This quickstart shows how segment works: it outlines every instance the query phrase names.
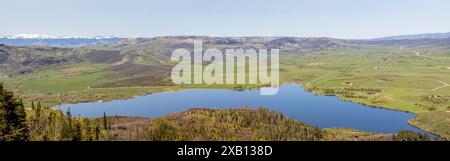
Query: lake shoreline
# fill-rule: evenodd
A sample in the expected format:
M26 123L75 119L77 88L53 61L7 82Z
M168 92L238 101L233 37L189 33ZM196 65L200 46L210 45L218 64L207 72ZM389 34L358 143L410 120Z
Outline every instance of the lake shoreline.
M196 88L181 87L177 88L171 88L177 90L170 90L159 92L157 92L143 93L139 95L135 95L134 97L130 98L119 99L113 100L106 102L101 102L95 101L97 102L90 101L92 102L85 102L88 103L110 103L114 101L124 101L140 97L144 97L148 95L154 94L163 95L172 94L175 92L180 92L180 91L189 93L190 92L200 92L195 90L223 90L226 92L235 92L239 93L241 92L237 90L233 90L232 87L226 88L213 88L215 87L207 88ZM352 106L362 106L366 107L370 109L376 109L387 110L386 112L390 111L395 112L400 112L403 114L407 114L412 116L411 120L412 119L417 116L415 114L407 111L393 110L392 109L380 108L369 106L356 102L349 101L347 100L343 100L340 98L336 96L329 96L337 101L341 102L345 102L354 103L358 105L352 105L351 109L355 109L356 108ZM304 96L306 97L311 97L318 98L326 95L318 95L315 93L311 91L305 90L304 86L300 85L296 83L284 83L280 85L280 87L286 85L290 86L294 86L289 88L298 88L305 93L310 93L306 95ZM129 110L128 114L117 114L115 115L121 116L138 116L150 118L153 118L153 116L145 116L148 114L141 115L140 113L138 114L134 113L134 115L129 114L134 112ZM332 128L337 127L352 128L352 126L345 126L340 125L336 126L321 126L323 127ZM249 90L243 90L243 93L248 92L255 94L256 89L254 88L253 88ZM372 126L367 126L368 128L353 128L356 129L362 130L366 129L365 131L371 131L367 129L371 129ZM227 106L233 108L244 107L245 101L239 106ZM299 117L295 118L301 121L307 121L310 116L307 116L306 120L298 119L301 118L305 118L303 117ZM219 108L225 108L220 105L219 103L219 107L212 106L210 107L214 109ZM420 131L424 131L423 130L414 126L409 126L415 128ZM370 121L367 123L373 124L377 124L377 122ZM194 107L205 107L207 108L211 106L191 106ZM273 108L275 105L268 105L270 106L277 112L276 108ZM58 105L52 109L61 109ZM69 106L68 105L74 105L72 104L62 104L62 106L66 105L68 108ZM279 110L277 111L284 113L287 111ZM185 106L183 109L189 109L185 107L192 107L190 106ZM130 104L126 105L122 107L126 107L130 106ZM296 112L291 115L298 115L297 112ZM251 105L250 107L256 107L255 105ZM407 120L402 123L407 124ZM360 111L359 107L355 110ZM315 107L310 105L309 105L310 108ZM91 112L90 116L91 115L96 115ZM84 108L82 109L89 110L88 108ZM381 132L376 130L373 132ZM336 114L342 113L342 111L337 113ZM290 89L295 91L297 89ZM291 96L284 96L289 98ZM171 99L173 99L180 98L178 97L174 98ZM337 109L333 109L334 107L330 110L335 110ZM154 114L151 115L155 115L154 112L150 112ZM170 110L169 112L165 112L167 113L171 113ZM135 104L131 103L131 106ZM101 108L104 110L107 108ZM309 122L315 125L317 125L311 122ZM76 104L81 104L79 103L73 103ZM257 106L260 107L265 107L263 106ZM401 117L397 119L400 119L404 116ZM181 110L178 111L183 111L181 108ZM149 112L144 112L144 113L148 113ZM87 105L83 105L81 106L85 106ZM71 110L73 109L71 106ZM145 98L141 98L144 99L145 101ZM297 96L292 97L293 98ZM303 98L306 99L308 98ZM330 99L325 99L328 100ZM363 110L365 109L360 109Z

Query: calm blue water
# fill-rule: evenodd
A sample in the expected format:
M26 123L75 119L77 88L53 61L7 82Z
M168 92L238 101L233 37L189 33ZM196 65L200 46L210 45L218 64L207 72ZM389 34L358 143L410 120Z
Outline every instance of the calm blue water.
M101 117L105 111L107 115L136 116L154 117L166 115L173 112L183 111L189 108L197 107L220 108L261 107L265 107L278 112L281 112L290 117L323 128L337 127L358 129L368 131L387 133L394 133L403 130L422 131L407 124L407 120L411 119L416 115L409 113L368 107L360 104L342 101L335 97L325 96L318 96L306 91L300 86L293 84L286 84L281 86L278 94L269 96L261 96L259 90L243 91L237 91L218 89L197 89L151 94L126 100L119 100L108 102L81 103L61 106L61 110L65 111L70 107L72 114L84 117Z

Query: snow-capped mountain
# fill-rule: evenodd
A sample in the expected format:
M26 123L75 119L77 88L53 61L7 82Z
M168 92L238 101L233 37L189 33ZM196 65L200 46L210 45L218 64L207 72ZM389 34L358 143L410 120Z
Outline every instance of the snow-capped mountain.
M18 34L20 35L8 36L4 36L0 35L0 38L9 39L47 39L52 38L48 35L38 34Z
M115 36L69 36L65 35L61 36L54 36L43 34L20 34L11 36L8 35L4 36L0 35L0 44L19 46L34 46L38 45L45 46L71 47L77 47L96 44L101 43L109 43L118 41L123 39Z
M8 36L0 35L0 38L11 39L105 39L118 38L120 37L114 36L73 36L69 35L55 36L43 34L17 34L19 35Z
M410 40L427 39L443 39L450 38L450 32L446 32L448 33L428 33L422 34L406 35L402 35L392 36L380 38L371 39L374 40Z

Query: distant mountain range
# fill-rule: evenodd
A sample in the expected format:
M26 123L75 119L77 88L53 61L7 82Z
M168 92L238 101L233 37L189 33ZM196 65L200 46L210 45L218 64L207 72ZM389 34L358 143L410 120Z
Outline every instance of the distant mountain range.
M352 40L325 38L279 37L218 37L196 36L175 36L148 38L123 38L112 36L95 36L91 37L79 36L54 36L35 34L23 34L12 36L0 36L0 45L21 46L39 46L62 47L68 47L72 48L103 44L105 46L113 46L117 48L136 46L141 46L144 48L161 48L161 46L145 45L156 40L167 39L171 41L186 39L202 39L206 43L221 45L240 47L255 47L278 48L294 52L303 52L314 51L333 48L335 49L352 48L361 45L373 45L390 46L412 48L424 48L449 49L450 36L450 32L447 33L432 33L412 35L407 35L393 36L381 38L358 40ZM192 46L181 42L180 46ZM170 47L163 49L172 49Z
M443 39L450 38L450 32L446 32L448 33L428 33L422 34L408 35L404 35L392 36L380 38L370 39L373 40L377 41L392 40L409 40L426 39Z
M103 43L108 43L117 42L123 39L118 37L112 36L95 36L91 37L81 36L55 36L36 34L19 34L21 35L7 36L0 36L0 44L19 46L43 46L66 47L78 47Z

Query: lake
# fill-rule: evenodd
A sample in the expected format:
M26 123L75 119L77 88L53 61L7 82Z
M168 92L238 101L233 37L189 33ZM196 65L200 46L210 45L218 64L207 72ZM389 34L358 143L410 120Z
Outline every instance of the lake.
M286 84L281 86L277 94L268 96L260 95L260 90L237 91L222 89L194 89L171 92L165 92L140 96L135 98L124 100L117 100L109 102L98 102L61 105L60 109L66 112L69 107L73 116L92 117L101 117L104 112L108 115L133 116L156 117L165 115L175 112L183 111L189 108L233 108L250 107L254 108L263 107L279 112L303 122L323 128L350 128L368 131L386 133L395 133L401 130L408 130L422 132L421 130L407 124L407 120L414 118L414 114L410 113L369 107L359 104L340 100L336 97L330 96L318 96L304 90L301 86L294 84Z

